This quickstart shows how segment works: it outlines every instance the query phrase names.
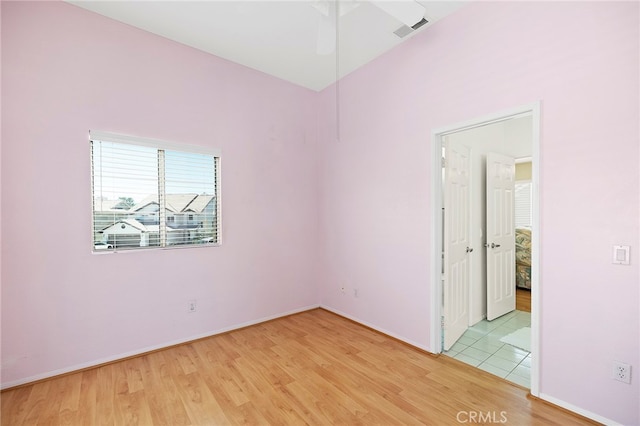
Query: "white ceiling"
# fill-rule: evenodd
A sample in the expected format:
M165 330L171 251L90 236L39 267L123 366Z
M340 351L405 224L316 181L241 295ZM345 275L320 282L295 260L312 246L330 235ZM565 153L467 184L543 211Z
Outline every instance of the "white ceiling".
M402 39L392 33L404 24L367 0L340 0L342 9L351 9L338 19L338 45L339 59L336 64L335 48L331 54L318 54L319 25L322 15L318 8L327 7L328 2L300 0L278 1L263 0L193 1L106 1L68 0L72 4L156 34L313 90L321 90L334 82L337 75L344 76L421 31L428 31L429 26L460 8L467 1L418 1L425 9L425 18L430 22ZM406 2L412 0L396 0L393 2ZM328 40L331 46L336 42Z

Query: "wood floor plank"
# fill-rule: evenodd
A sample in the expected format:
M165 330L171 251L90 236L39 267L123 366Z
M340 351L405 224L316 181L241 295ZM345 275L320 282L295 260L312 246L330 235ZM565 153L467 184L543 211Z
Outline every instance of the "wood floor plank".
M191 425L190 421L171 375L167 373L167 363L162 352L155 352L140 358L142 365L140 369L143 388L145 391L152 419L152 424L159 425L174 425L178 426Z
M218 400L223 397L225 405L238 407L251 402L251 400L248 395L236 381L229 365L230 364L215 364L210 367L211 372L207 376L207 384Z
M91 424L96 417L97 383L98 369L90 369L80 373L79 381L80 383L80 393L78 403L78 409L74 420L68 424Z
M516 309L520 311L527 312L531 312L531 291L526 289L516 288Z
M125 367L125 371L127 380L127 385L129 393L133 393L144 390L143 375L144 365L142 357L137 357L128 360L124 363Z
M378 419L374 424L413 424L418 420L406 412L406 407L400 407L395 403L398 398L396 392L389 392L380 382L376 377L368 376L361 373L350 368L340 365L324 369L322 376L327 380L343 390L343 392L351 392L354 399L358 403L366 408L366 414L363 418L368 418L370 423L372 419Z
M202 378L197 372L184 375L180 375L175 378L181 398L190 419L193 424L208 424L215 425L232 424L226 416L224 411L215 398Z
M153 420L146 395L144 391L137 391L137 392L117 394L116 399L115 424L120 425L142 426L152 424Z
M96 395L94 404L95 406L95 424L100 425L111 425L115 424L114 415L115 407L114 405L116 396L115 385L113 377L114 372L113 363L96 369ZM40 384L35 384L34 387L36 387Z
M99 367L7 390L1 393L0 418L2 425L191 425L365 425L458 424L472 412L486 419L517 425L557 424L575 426L596 423L528 396L527 390L446 356L434 356L322 309L309 311Z
M34 387L29 395L28 405L26 403L26 415L22 424L27 425L44 424L47 420L53 407L53 404L48 404L49 391L53 386L51 382L44 382L42 386ZM4 420L2 423L5 424Z
M11 392L2 392L0 408L1 408L2 419L8 418L13 420L17 425L26 424L25 420L30 410L31 394L33 387L20 387ZM4 423L3 419L0 423Z

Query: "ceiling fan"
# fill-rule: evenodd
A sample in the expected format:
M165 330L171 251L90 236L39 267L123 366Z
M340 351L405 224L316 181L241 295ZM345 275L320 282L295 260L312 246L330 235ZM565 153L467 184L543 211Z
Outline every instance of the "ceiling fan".
M319 0L311 5L319 12L317 44L317 54L322 55L327 55L333 53L336 47L336 38L338 31L336 24L337 20L359 6L361 1L366 0ZM403 25L394 32L398 37L404 37L428 22L424 16L425 12L425 8L414 0L401 0L389 1L367 0L372 4L381 10L400 21Z

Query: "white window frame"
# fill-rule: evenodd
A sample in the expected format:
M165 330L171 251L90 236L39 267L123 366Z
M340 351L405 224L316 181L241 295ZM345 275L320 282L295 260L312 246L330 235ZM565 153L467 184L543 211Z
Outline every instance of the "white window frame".
M95 228L94 221L95 217L94 202L94 172L93 163L91 167L91 243L92 253L101 253L131 252L153 250L184 249L217 246L222 245L221 194L221 149L171 142L156 139L112 133L101 131L89 131L89 138L90 148L93 141L110 142L158 149L159 161L158 179L164 182L164 151L172 151L205 155L214 157L215 165L215 194L216 242L203 244L170 245L161 237L161 246L135 247L119 250L115 248L107 250L96 250L94 236ZM159 213L159 223L162 224L165 220L165 212L164 187L158 195L158 199L160 206Z

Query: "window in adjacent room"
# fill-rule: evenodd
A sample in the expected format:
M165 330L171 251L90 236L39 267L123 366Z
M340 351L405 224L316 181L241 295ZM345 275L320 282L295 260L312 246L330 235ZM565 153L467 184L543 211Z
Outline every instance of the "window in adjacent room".
M515 181L515 224L516 228L531 228L532 224L532 185L531 181Z
M220 192L219 188L220 156L217 150L165 142L150 139L118 135L101 132L90 132L91 149L93 246L95 251L126 250L220 244Z
M532 195L532 165L531 161L526 161L517 160L515 167L516 180L515 183L515 222L516 228L531 228L532 224L532 208L533 204Z

